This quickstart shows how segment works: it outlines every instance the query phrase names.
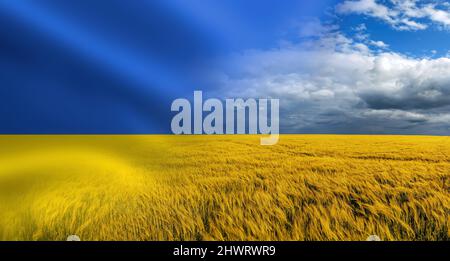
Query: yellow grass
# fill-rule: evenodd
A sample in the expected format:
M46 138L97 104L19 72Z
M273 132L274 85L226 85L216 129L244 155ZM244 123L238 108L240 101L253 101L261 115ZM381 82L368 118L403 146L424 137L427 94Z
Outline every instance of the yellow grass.
M65 240L68 235L77 234L84 240L363 240L373 233L385 240L450 240L450 137L390 136L286 135L282 135L276 146L259 146L259 137L246 135L220 136L4 136L0 137L0 240Z

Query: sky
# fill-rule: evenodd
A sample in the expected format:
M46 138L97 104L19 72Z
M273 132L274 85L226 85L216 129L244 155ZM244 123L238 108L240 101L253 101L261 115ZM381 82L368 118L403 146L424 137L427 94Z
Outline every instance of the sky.
M126 1L50 1L16 1L0 0L0 134L51 134L170 133L170 123L174 114L170 110L171 102L177 98L192 98L193 90L202 90L205 96L222 99L235 97L276 98L280 100L280 132L285 133L340 133L449 135L450 129L450 4L445 1L382 0L312 1L305 0L267 1L210 0Z

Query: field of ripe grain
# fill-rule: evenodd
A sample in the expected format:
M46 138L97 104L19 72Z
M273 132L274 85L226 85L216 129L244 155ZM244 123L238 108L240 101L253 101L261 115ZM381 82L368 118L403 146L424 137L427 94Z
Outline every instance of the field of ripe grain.
M450 137L398 136L290 135L282 135L278 144L273 146L259 146L259 137L250 135L216 136L123 135L85 136L57 135L14 136L0 135L0 240L65 240L68 235L76 234L83 240L365 240L370 234L377 234L384 240L450 240Z

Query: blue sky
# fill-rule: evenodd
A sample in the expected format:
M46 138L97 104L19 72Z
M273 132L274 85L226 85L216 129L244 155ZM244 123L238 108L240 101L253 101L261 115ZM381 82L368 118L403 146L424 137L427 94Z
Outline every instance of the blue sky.
M351 34L352 33L352 29L360 24L365 24L367 28L367 32L375 39L378 39L389 44L391 50L402 53L420 57L433 54L431 52L436 51L435 56L445 56L448 51L450 43L450 35L448 29L441 23L427 21L427 19L419 18L418 20L429 26L425 29L421 30L399 30L394 28L390 25L380 19L357 13L350 13L352 14L342 15L337 19L338 23L344 32ZM391 8L394 6L391 1L377 1L378 3L383 4ZM435 3L440 1L418 1L418 3ZM440 2L445 3L445 1Z
M194 90L203 90L206 95L220 98L245 96L279 98L281 109L281 131L292 133L357 133L448 134L450 81L446 76L450 69L447 55L449 43L450 9L445 2L398 0L310 1L202 0L138 1L51 1L14 1L0 0L0 129L0 133L170 133L170 104L175 98L191 97Z

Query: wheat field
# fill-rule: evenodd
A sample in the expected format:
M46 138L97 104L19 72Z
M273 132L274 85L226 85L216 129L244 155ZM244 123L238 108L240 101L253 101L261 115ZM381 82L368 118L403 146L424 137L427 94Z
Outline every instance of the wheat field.
M383 240L450 240L450 137L405 136L311 135L281 135L279 143L273 146L259 146L259 136L252 135L188 136L158 135L0 135L0 240L65 240L68 235L76 234L83 240L365 240L370 234L376 234Z

